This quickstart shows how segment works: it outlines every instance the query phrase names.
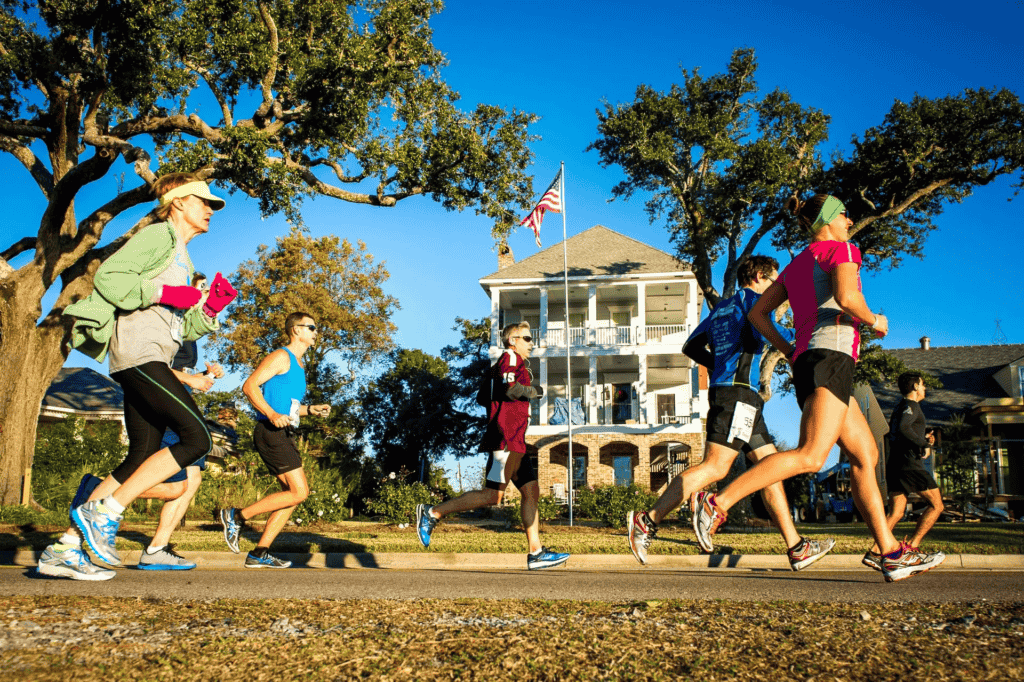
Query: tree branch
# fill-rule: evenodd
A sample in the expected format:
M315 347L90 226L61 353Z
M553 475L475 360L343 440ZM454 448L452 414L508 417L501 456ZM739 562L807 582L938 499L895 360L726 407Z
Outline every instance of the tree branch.
M947 178L935 181L911 194L904 200L897 204L895 195L891 198L889 207L875 215L867 216L859 221L849 232L851 238L869 227L872 223L880 219L898 215L910 208L920 199L953 182L953 178Z
M261 84L262 89L263 103L260 107L254 119L265 117L274 101L272 90L278 68L279 37L276 25L265 3L261 1L257 3L261 17L268 31L270 40L269 48L270 56L270 64Z
M220 106L225 125L233 125L233 116L226 100L212 78L211 72L206 68L186 60L182 63L188 68L199 74L204 80Z
M51 173L35 155L28 146L22 144L15 139L4 135L0 135L0 150L8 152L18 160L29 172L42 192L44 196L48 198L53 188L53 177Z
M0 259L8 261L26 251L31 250L36 248L37 238L33 237L24 237L4 251L0 253Z

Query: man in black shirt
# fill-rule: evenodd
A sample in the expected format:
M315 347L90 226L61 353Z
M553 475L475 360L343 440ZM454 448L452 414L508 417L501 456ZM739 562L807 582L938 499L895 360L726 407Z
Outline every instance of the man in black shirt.
M919 403L925 398L926 388L922 377L919 373L906 372L897 379L898 386L904 397L894 409L889 425L890 430L889 437L890 452L886 467L886 477L891 505L891 510L887 517L890 530L902 519L906 509L907 497L910 493L916 493L930 505L918 520L914 535L907 542L916 549L939 517L944 508L940 491L934 478L923 465L923 459L929 457L935 441L934 435L926 430L926 420ZM870 552L865 557L866 564L871 556Z

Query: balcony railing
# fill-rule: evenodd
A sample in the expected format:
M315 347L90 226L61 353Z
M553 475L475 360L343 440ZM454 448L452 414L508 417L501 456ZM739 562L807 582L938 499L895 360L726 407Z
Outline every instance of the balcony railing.
M646 327L646 337L648 343L681 343L685 341L688 336L687 327L684 323L680 325L650 325Z
M635 332L633 327L624 326L595 328L595 343L599 345L630 345L635 343Z
M566 345L565 340L566 337L564 329L554 329L548 328L545 334L545 340L548 346L564 347ZM573 327L569 329L569 337L573 346L581 346L586 345L586 329L582 327Z

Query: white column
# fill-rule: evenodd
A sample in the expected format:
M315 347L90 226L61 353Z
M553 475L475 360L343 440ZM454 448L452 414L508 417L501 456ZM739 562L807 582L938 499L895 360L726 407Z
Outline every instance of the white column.
M642 344L646 343L646 296L645 291L646 287L646 283L642 282L637 284L637 321L635 327L637 331L636 335L635 344Z
M698 305L698 294L699 288L695 279L689 282L689 286L687 290L686 315L687 333L690 333L698 325L701 311Z
M599 393L598 386L597 361L596 356L589 356L589 377L587 397L588 409L588 424L598 424L598 397Z
M500 339L501 330L499 326L500 308L500 290L496 287L491 289L491 346L501 346Z
M539 381L544 391L544 393L539 400L539 424L544 425L548 424L548 402L550 394L549 390L548 371L548 359L544 357L539 359ZM541 325L543 326L543 316Z
M588 345L594 345L596 342L596 329L595 331L597 316L596 285L588 285L588 317L586 325L586 336Z
M542 286L539 290L539 324L540 328L537 333L539 337L537 346L543 348L548 346L546 336L548 324L548 289Z
M647 357L645 353L638 357L639 365L639 373L637 385L638 403L639 414L637 416L637 422L641 424L646 424L650 423L647 418L647 414L656 414L650 407L648 403L649 398L647 390Z

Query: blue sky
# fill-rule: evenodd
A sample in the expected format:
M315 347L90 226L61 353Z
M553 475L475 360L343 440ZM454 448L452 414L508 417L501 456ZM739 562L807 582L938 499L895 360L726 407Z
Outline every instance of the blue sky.
M1024 4L1019 0L964 3L856 2L809 3L791 2L564 2L452 0L434 21L434 43L451 61L443 76L462 96L465 108L484 102L538 113L534 188L543 192L563 160L566 165L566 215L570 237L598 223L671 253L667 230L648 223L641 197L609 203L611 187L622 177L616 168L600 169L596 153L583 151L596 137L596 110L604 102L629 102L641 82L663 91L681 80L680 67L712 74L723 71L734 48L753 47L759 63L757 80L763 93L783 87L800 103L822 109L833 118L826 150L848 150L851 137L880 122L895 100L956 94L966 88L1003 87L1024 95L1024 72L1021 68ZM963 204L948 207L928 241L924 260L909 259L897 270L865 275L864 288L869 304L889 315L892 332L882 345L889 348L913 347L924 334L937 346L992 343L998 318L1007 342L1024 342L1024 321L1018 316L1024 297L1017 275L1024 196L1010 203L1010 180L980 189ZM304 217L313 235L334 234L352 241L361 240L392 274L384 289L399 300L402 309L394 316L400 345L435 353L458 338L452 328L455 317L484 317L490 308L477 280L497 269L488 220L469 213L448 213L425 198L415 198L390 209L376 209L323 199L307 202ZM194 262L205 273L228 272L289 229L280 217L261 221L255 201L235 195L212 223L211 233L189 244ZM43 204L22 167L0 156L0 169L8 184L6 216L0 219L0 243L5 245L33 232ZM793 397L773 399L765 412L770 427L789 443L796 443L798 412ZM537 252L531 233L518 232L509 242L518 260ZM561 218L550 213L542 234L545 248L561 240ZM105 242L124 232L146 209L138 209L107 229ZM97 366L76 351L68 366ZM79 201L81 216L106 193ZM228 377L218 388L238 386L239 377ZM114 171L132 173L124 164ZM789 255L775 254L784 265Z

